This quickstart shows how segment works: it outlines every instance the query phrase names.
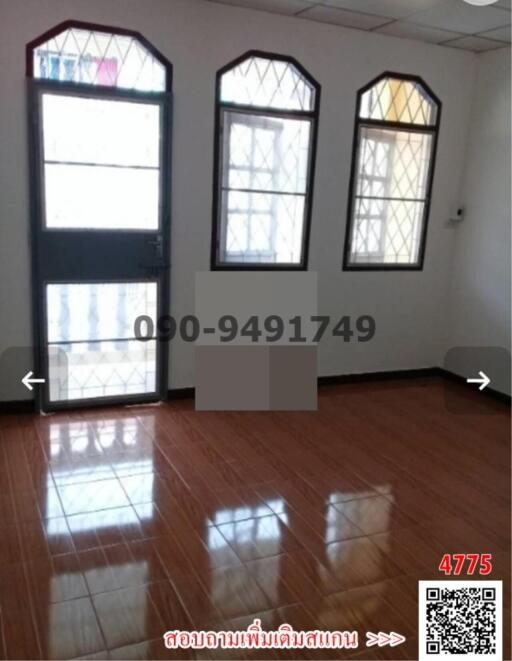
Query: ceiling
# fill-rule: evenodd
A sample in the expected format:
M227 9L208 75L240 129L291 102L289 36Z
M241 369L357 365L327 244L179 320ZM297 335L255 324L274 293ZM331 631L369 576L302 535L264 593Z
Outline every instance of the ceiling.
M491 6L478 7L470 5L462 0L209 0L215 2L280 14L388 35L422 41L477 52L493 50L510 44L511 28L511 0L499 0Z

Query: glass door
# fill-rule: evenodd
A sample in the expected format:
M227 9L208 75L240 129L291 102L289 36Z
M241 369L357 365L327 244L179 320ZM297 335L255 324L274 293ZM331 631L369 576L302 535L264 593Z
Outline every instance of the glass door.
M169 308L169 251L168 148L169 104L168 95L97 87L92 91L81 85L42 81L31 83L34 164L33 275L35 318L38 370L46 381L41 392L40 406L44 411L80 405L153 401L165 397L167 389L167 357L164 346L154 339L144 342L135 339L134 325L137 316L144 315L155 321Z

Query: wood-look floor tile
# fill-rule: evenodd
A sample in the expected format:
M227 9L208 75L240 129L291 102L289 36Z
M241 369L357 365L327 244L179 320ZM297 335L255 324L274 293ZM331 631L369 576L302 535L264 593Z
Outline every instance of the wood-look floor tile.
M161 620L164 624L164 630L192 630L193 626L192 622L180 599L178 594L173 584L167 580L162 581L153 582L147 586L147 593L152 602L159 614Z
M3 525L8 524L13 524L17 520L15 512L14 502L13 501L11 492L7 491L5 494L0 493L0 520Z
M246 487L235 489L227 488L229 489L214 491L210 490L202 495L202 499L203 505L207 511L209 519L215 524L220 525L255 518L272 515L274 512L273 507L277 505L276 501L268 500L264 496L260 496L253 487L244 486Z
M59 488L67 486L90 483L110 479L115 479L116 475L112 467L102 454L95 457L85 456L62 456L52 460L48 463L56 485Z
M302 551L293 552L290 554L294 561L300 568L303 573L322 595L327 595L343 590L341 581L328 569L324 563L308 551L304 550ZM327 557L324 561L327 562Z
M110 650L109 654L109 658L115 661L146 661L150 659L153 661L164 661L168 659L174 659L178 660L187 659L207 659L212 657L204 650L191 650L183 649L173 650L167 649L164 645L163 638L158 638L150 641L147 641Z
M408 612L406 616L391 601L392 594L389 589L388 581L373 584L349 591L349 596L362 606L358 615L362 625L370 631L382 631L387 632L394 631L408 637L415 635L417 626L417 609Z
M42 602L43 606L49 603L55 603L88 596L89 594L86 582L80 566L79 559L75 553L44 557L32 559L25 563L25 570L30 591L34 600L38 603Z
M174 536L170 535L154 538L147 541L152 545L153 549L157 554L168 578L172 580L183 578L195 575L195 568L190 558L182 548Z
M151 472L141 474L122 476L120 479L121 484L129 500L132 505L139 505L154 502L160 502L163 494L169 497L169 493L161 477L158 474Z
M130 504L126 495L117 479L108 479L95 482L90 482L78 484L72 484L58 487L59 496L66 515L69 516L76 514L92 512L126 506Z
M131 506L73 515L66 518L76 551L84 551L101 546L111 545L131 541L142 540L144 536L139 517L135 509ZM149 508L143 512L149 516L151 512Z
M415 521L408 517L398 509L390 497L381 495L372 497L358 499L336 504L335 507L339 510L366 535L370 535L387 531L394 528L414 525Z
M28 415L0 417L0 658L179 659L417 658L417 623L418 579L444 579L437 569L443 552L492 552L494 567L491 579L503 581L505 620L510 612L510 486L509 415L506 408L465 391L464 398L494 415L454 415L445 409L443 384L434 378L390 383L349 385L322 389L317 412L266 412L198 413L188 401L173 401L159 407L115 408L64 413L45 418ZM162 633L171 628L246 628L258 616L266 629L287 621L297 629L357 629L363 642L367 630L394 630L408 636L404 644L389 650L225 650L169 651L163 645ZM505 632L505 645L510 643L510 625ZM460 387L448 384L460 398Z
M216 586L213 582L213 576L204 587L195 574L184 576L173 576L172 581L173 585L193 624L198 629L202 629L209 628L220 621L222 617L217 607L214 603L215 596ZM219 599L222 599L222 590L223 584L219 584Z
M440 557L436 550L421 537L416 534L414 527L407 528L398 528L385 532L369 536L369 539L395 564L401 569L403 573L413 573L421 571L436 571L440 561Z
M5 564L0 565L0 612L6 613L11 612L17 612L25 609L29 610L30 606L30 593L25 566L21 561L13 564Z
M118 478L128 476L149 473L158 473L165 467L169 467L169 463L154 442L151 446L132 444L128 443L123 449L116 448L108 453L107 459Z
M108 649L124 646L156 638L165 632L165 625L160 619L158 612L150 598L147 587L138 587L106 592L93 596L93 602L107 645Z
M424 540L429 543L437 550L441 558L444 553L470 553L474 552L487 553L499 552L503 550L507 551L507 545L497 541L484 532L479 530L461 518L448 516L432 522L427 522L414 528L415 532Z
M401 571L368 537L354 539L330 544L326 548L325 561L328 569L339 580L344 590L374 583L399 575Z
M408 581L406 586L403 577L398 577L379 584L379 594L389 605L392 610L397 612L404 622L405 621L409 629L409 635L412 630L417 636L418 592L418 581Z
M440 498L433 490L423 487L413 487L406 485L400 485L392 495L387 496L401 512L410 518L416 524L445 517L447 513L447 506L446 499Z
M359 598L355 600L352 589L340 593L336 593L316 599L304 602L303 606L315 619L318 623L318 628L326 630L340 630L357 631L360 635L364 633L364 621L363 614L366 609L371 607L373 601L373 597L370 601L370 605L368 606L369 599L368 595L364 595L365 600L361 601L360 596L356 594Z
M123 588L140 586L155 581L159 581L167 578L165 571L156 552L148 541L143 541L98 547L78 554L79 563L91 595Z
M3 643L5 654L3 658L11 660L18 659L30 659L38 660L44 658L39 642L36 627L29 609L25 608L20 610L5 610L2 614L1 619L2 623Z
M25 492L14 492L13 497L16 513L17 520L22 521L33 521L41 519L46 519L63 517L64 514L57 491L55 487L45 485L37 490Z
M361 537L366 534L341 511L333 505L326 505L323 509L317 510L313 510L310 508L302 510L300 514L307 524L321 537L328 543Z
M171 533L171 528L155 502L150 503L141 504L133 506L138 518L138 525L140 532L141 538L149 538L165 536Z
M263 630L276 630L282 622L279 610L269 610L245 616L229 619L219 624L218 629L229 631L244 631L251 625L255 619L259 619ZM224 659L271 659L278 658L278 651L269 649L256 649L252 650L246 649L233 649L231 650L217 650L213 658Z
M211 522L209 518L209 508L204 506L202 500L196 497L193 491L183 487L179 489L170 487L169 490L172 499L170 505L167 509L173 509L181 512L184 517L187 521L189 525L197 530L202 530L205 525L209 525Z
M189 557L195 568L196 572L200 573L207 568L220 568L240 565L241 561L238 555L216 526L205 526L202 538L195 531L194 533L199 541L193 541L188 535L184 537L180 536L178 538L183 550Z
M75 550L71 534L65 517L58 517L50 519L18 522L18 524L22 555L26 561L34 558L41 557L46 557L71 553Z
M204 585L213 604L226 620L269 609L270 605L264 593L244 566L238 567L228 567L211 571L209 585Z
M277 556L269 557L249 562L245 565L266 596L271 608L276 608L299 603L315 596L319 598L321 594L315 584L310 581L308 577L302 570L301 565L294 560L293 556L286 554L282 554Z
M98 652L106 648L90 598L81 598L68 601L43 605L42 603L36 607L36 623L42 651L42 658L49 659L69 659Z
M108 661L111 657L109 651L103 650L98 652L78 657L76 658L82 661Z
M333 469L327 466L322 472L312 475L308 475L305 479L315 490L323 496L326 504L334 504L351 500L377 495L377 491L373 489L357 475L348 469L344 467L338 470Z
M9 496L13 490L11 486L10 477L7 460L4 447L5 442L2 440L2 436L5 436L5 427L3 435L0 428L0 494L3 496ZM0 422L4 425L5 416Z
M2 542L0 545L0 567L9 564L14 563L19 561L21 556L21 549L17 523L10 523L4 524L0 523L0 538Z
M243 562L272 556L285 552L293 552L302 548L290 530L277 515L244 520L233 523L224 524L217 527L226 544L230 545Z

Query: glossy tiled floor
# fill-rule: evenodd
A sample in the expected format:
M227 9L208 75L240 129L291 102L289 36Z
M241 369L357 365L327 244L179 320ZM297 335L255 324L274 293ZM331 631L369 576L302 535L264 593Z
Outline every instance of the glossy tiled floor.
M164 631L177 628L246 628L256 614L264 627L274 628L285 621L300 629L358 629L363 643L355 658L417 658L417 579L441 578L437 568L443 552L492 552L494 568L491 578L504 580L505 619L510 622L510 463L509 420L506 407L460 387L432 379L380 384L331 387L322 390L318 413L195 413L189 400L151 407L118 408L49 416L0 416L0 655L4 658L50 658L144 659L172 657L161 644ZM364 650L365 631L400 631L408 641L393 650ZM295 657L334 658L339 653L265 652L228 653L231 658ZM451 413L445 408L444 387L462 407L461 413ZM200 651L194 658L227 657L227 653ZM193 657L182 652L174 658Z

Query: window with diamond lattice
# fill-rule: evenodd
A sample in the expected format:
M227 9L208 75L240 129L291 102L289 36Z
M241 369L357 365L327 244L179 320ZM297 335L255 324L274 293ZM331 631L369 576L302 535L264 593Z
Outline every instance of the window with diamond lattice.
M48 32L29 44L30 54L27 60L29 70L27 74L33 78L100 86L121 88L141 91L164 92L169 84L169 77L168 63L162 60L151 45L138 33L116 28L111 31L103 27L67 21Z
M216 140L217 159L215 175L215 208L213 235L212 268L306 268L307 260L306 240L310 218L313 169L319 96L319 86L295 60L252 51L221 70L217 79L217 102Z
M344 269L397 268L422 268L424 256L427 223L432 189L435 150L439 125L441 104L431 90L417 77L386 73L362 89L358 95L348 223L344 259Z

